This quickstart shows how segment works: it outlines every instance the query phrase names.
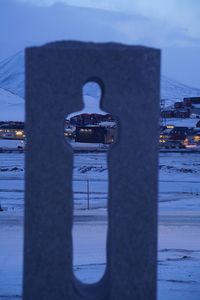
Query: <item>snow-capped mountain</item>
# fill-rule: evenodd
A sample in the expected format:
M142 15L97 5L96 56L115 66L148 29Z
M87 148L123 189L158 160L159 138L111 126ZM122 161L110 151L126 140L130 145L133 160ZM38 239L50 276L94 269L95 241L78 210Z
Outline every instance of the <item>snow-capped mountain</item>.
M23 102L22 98L24 98L24 53L25 52L21 51L1 62L0 63L0 88L5 90L20 97L20 98L15 98ZM161 76L161 98L166 100L166 106L173 104L176 101L181 101L185 97L200 96L200 89L191 87L183 84L173 79L169 78L165 76ZM83 92L85 96L89 96L88 99L90 99L90 103L92 103L90 96L99 99L100 95L100 91L94 83L90 83L85 87ZM1 107L5 105L7 102L6 98L10 99L11 95L4 92L2 97L2 91L1 89L0 99ZM11 108L11 104L6 105L6 111L9 107ZM92 111L88 106L89 112ZM92 108L94 108L94 104L92 104ZM2 118L2 112L1 115Z
M12 93L1 88L0 89L0 121L24 121L24 99Z
M166 106L168 106L172 104L177 101L183 101L181 100L185 97L194 97L199 96L200 98L200 89L192 87L189 86L179 82L177 80L173 79L170 78L166 76L162 76L161 81L161 98L166 100Z
M24 52L22 51L0 62L0 88L2 88L9 91L14 94L18 95L20 97L24 98Z

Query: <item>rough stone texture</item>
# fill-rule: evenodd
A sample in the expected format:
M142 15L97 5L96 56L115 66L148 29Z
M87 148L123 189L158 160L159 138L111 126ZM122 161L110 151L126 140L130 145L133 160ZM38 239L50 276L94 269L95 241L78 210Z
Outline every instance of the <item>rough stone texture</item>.
M128 46L117 44L99 44L75 42L57 42L40 47L28 48L26 52L26 133L27 137L26 156L25 211L24 281L24 300L77 300L81 299L102 300L156 300L156 263L157 241L157 184L158 162L159 96L160 72L160 50L137 46ZM82 99L82 87L84 83L91 80L95 80L100 84L103 90L102 108L115 116L118 122L118 140L109 153L108 159L109 173L109 205L108 210L109 220L107 250L107 267L105 275L99 283L91 285L81 284L74 276L72 268L72 177L73 155L72 149L65 143L63 133L65 116L72 112L80 110L83 106Z

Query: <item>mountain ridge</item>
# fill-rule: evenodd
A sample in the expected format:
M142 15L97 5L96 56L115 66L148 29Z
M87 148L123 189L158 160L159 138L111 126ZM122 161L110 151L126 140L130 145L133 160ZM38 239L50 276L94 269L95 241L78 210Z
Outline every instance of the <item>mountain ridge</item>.
M25 74L24 67L25 69L24 58L24 51L20 51L4 60L0 62L0 88L8 92L13 94L13 96L17 95L19 97L24 99L24 86ZM200 96L200 89L193 87L191 87L176 80L163 75L161 77L161 98L165 100L165 105L168 106L172 105L175 101L181 101L185 97L191 97ZM94 97L95 99L99 98L99 90L95 86L93 82L84 87L84 95ZM0 101L2 101L2 95Z
M24 121L24 99L4 89L0 88L0 108L1 106L0 113L0 121Z

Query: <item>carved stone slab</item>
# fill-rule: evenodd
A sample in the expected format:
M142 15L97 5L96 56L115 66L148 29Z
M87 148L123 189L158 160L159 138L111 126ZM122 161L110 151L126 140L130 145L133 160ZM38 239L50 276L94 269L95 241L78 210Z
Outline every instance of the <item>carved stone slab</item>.
M24 300L156 300L156 295L157 214L158 150L160 71L160 50L138 46L129 46L111 43L105 44L99 44L76 42L57 42L40 47L26 48L26 134L27 138L26 153L25 198L25 231L24 254ZM74 276L72 266L72 224L73 220L72 213L73 206L72 181L73 151L64 141L64 121L67 114L82 109L82 88L85 82L92 80L98 82L103 90L102 108L115 116L118 123L118 138L108 155L109 181L107 254L107 268L102 280L96 284L88 285L80 283Z

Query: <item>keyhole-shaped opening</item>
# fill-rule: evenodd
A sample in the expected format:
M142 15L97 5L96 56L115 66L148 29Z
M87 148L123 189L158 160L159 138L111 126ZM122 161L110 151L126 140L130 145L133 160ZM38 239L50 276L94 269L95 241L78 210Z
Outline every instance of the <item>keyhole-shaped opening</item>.
M68 115L65 124L65 137L74 150L73 185L73 212L74 216L73 223L73 267L75 276L81 281L85 283L93 283L99 281L105 272L106 264L106 249L107 227L107 212L108 190L108 178L107 151L110 145L115 139L116 124L112 116L100 108L100 103L102 96L102 88L97 82L91 81L85 84L82 89L84 106L83 110Z

